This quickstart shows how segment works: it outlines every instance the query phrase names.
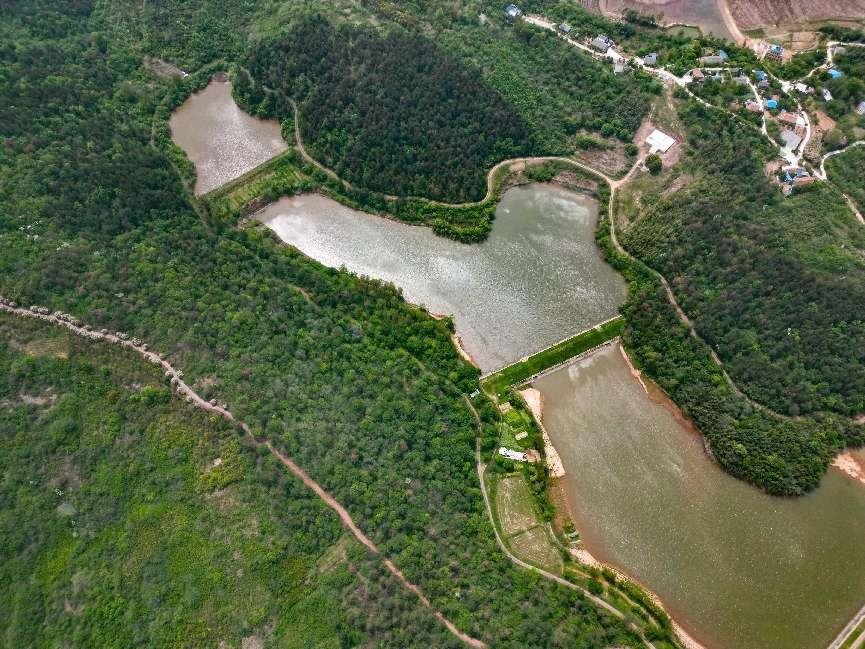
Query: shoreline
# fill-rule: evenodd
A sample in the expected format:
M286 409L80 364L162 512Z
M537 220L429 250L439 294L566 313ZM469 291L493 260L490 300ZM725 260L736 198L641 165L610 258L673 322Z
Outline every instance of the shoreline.
M519 391L519 393L525 401L531 412L541 432L544 444L544 453L546 462L550 473L550 477L555 478L559 478L565 476L565 471L563 463L548 434L542 422L543 406L543 396L541 392L534 388L530 387Z
M836 456L830 466L841 473L847 478L864 486L865 486L865 458L860 458L856 456L853 450L847 449Z
M469 352L465 348L463 345L462 340L459 334L455 332L451 334L450 338L458 354L467 362L479 370L481 370L480 366Z
M673 415L674 419L689 432L700 437L706 452L714 461L714 456L705 437L693 421L689 418L663 389L650 379L644 379L641 370L637 369L633 363L623 345L619 342L619 349L633 377L638 381L648 397L654 403L661 406Z
M641 588L651 600L668 615L676 637L685 649L708 649L708 645L702 644L675 619L671 610L657 594L640 581L612 563L599 559L587 546L581 533L580 548L568 548L569 553L580 562L589 566L612 571L617 577L635 584ZM639 382L651 401L661 406L675 409L673 413L677 420L683 423L688 421L680 411L676 417L678 409L660 388L648 385L642 378L640 371L635 368L620 342L618 342L619 349L635 380ZM541 422L543 411L543 395L536 388L529 388L520 392L538 423L544 437L545 449L548 442L560 464L561 461ZM564 508L572 520L578 520L571 503L577 500L564 481L557 481L564 496ZM682 425L691 432L696 432L696 428L691 423L690 426ZM669 406L664 406L660 394L669 402ZM565 475L563 464L561 476L554 476L551 468L551 477L561 477ZM586 358L582 355L578 360ZM653 392L659 393L653 397Z
M635 367L623 346L619 344L620 351L633 377L637 380L652 402L661 406L670 412L678 423L689 432L699 437L707 455L717 464L715 457L707 440L693 421L683 413L679 407L666 392L650 379L644 379L640 370ZM846 448L835 456L826 471L835 470L847 478L865 487L865 454L861 458L856 456L855 449ZM865 423L865 416L855 419L856 423Z

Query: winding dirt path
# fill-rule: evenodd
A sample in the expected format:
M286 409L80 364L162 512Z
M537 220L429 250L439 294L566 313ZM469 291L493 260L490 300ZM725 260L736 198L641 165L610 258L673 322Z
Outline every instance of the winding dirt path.
M146 360L161 367L177 393L197 408L217 414L241 428L255 446L265 448L322 500L325 504L336 512L345 527L365 546L373 553L381 558L383 564L405 589L417 596L423 606L431 610L436 618L446 627L449 632L465 644L476 649L486 648L485 643L462 632L439 611L435 608L419 587L407 579L401 570L394 565L392 561L384 556L372 540L363 533L343 506L290 458L275 448L269 440L261 441L254 436L249 426L235 417L225 405L202 399L182 378L183 372L175 368L158 353L148 350L147 345L136 341L125 339L125 334L120 335L94 330L85 324L78 324L56 314L38 312L39 307L24 308L13 306L5 298L0 298L0 310L21 317L36 319L67 328L74 334L87 339L115 344L133 351Z
M792 421L800 418L778 413L767 406L755 401L743 392L739 388L727 372L723 363L714 348L703 339L696 330L694 323L681 307L669 283L664 276L630 254L618 241L615 223L615 212L614 207L616 191L624 182L620 182L616 185L610 184L611 189L608 207L608 216L610 224L610 237L616 251L625 256L631 261L647 269L659 279L663 287L669 302L673 307L680 321L689 331L691 337L705 345L709 351L712 358L719 368L726 382L736 395L748 402L752 407L785 420ZM638 160L622 181L626 180L643 161Z
M479 414L467 395L462 395L467 406L475 419L477 429L475 449L476 469L487 514L494 532L495 538L500 549L511 562L520 567L537 573L546 578L581 593L592 602L618 618L624 620L624 614L612 605L588 591L558 575L536 567L522 560L510 552L502 539L496 526L484 478L486 466L482 463L480 443L482 430L482 422ZM641 638L647 647L655 649L654 645L646 639L637 627L626 622Z

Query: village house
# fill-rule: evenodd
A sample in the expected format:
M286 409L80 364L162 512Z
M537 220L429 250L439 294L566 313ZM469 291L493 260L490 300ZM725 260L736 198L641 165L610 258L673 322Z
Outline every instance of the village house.
M771 44L766 53L766 57L780 61L783 57L784 49L781 45L775 44Z
M515 461L524 462L528 461L526 453L518 451L504 447L500 447L499 454L507 459Z
M781 111L776 118L779 123L788 128L791 129L795 128L798 119L796 114L786 111Z
M590 43L592 48L602 53L606 53L608 49L614 45L614 43L610 38L605 35L598 35Z
M517 19L521 17L524 13L515 5L510 3L505 9L505 13L507 18L512 21Z
M855 111L859 116L865 115L865 100L863 100L856 106Z
M833 48L833 54L834 56L847 54L847 48L843 46L839 45L838 45Z
M782 111L777 117L778 122L787 129L794 131L797 136L802 137L806 134L806 122L803 115L786 111Z
M690 77L694 82L698 83L702 83L704 79L704 74L699 68L695 68L689 72Z
M801 94L809 95L814 92L813 88L801 82L797 82L794 86L795 90Z
M766 81L768 80L768 76L766 72L762 70L755 70L754 72L755 78L759 81Z
M749 80L747 76L743 75L740 75L733 78L733 81L739 85L747 85L749 84Z
M831 79L840 79L843 75L843 73L839 70L835 69L831 69L827 71Z
M768 99L766 102L766 108L770 110L777 110L779 106L778 101L779 100L772 98L774 99Z
M675 139L668 135L657 129L654 129L646 139L646 143L650 148L650 153L665 153L676 143Z
M624 71L624 63L622 59L617 59L614 64L614 74L618 74Z
M830 91L826 88L823 88L821 91L823 97L826 102L832 101L833 100L833 96Z
M713 55L704 56L699 59L700 63L704 66L712 66L723 65L729 58L727 54L724 50L719 50L717 54Z
M560 33L564 35L568 35L572 30L572 28L568 23L564 22L560 24L559 24L557 28Z
M643 59L643 64L651 66L657 66L658 54L654 52L646 55Z

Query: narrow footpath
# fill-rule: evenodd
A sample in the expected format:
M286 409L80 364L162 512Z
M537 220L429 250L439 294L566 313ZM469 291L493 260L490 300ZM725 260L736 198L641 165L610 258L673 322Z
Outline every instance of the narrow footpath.
M0 297L0 310L21 317L36 319L66 328L74 334L83 338L118 345L134 352L148 361L162 368L178 395L185 397L187 402L205 411L217 414L241 428L255 446L265 448L333 510L337 513L343 524L356 538L374 554L380 557L384 565L405 589L416 595L424 607L428 608L450 633L468 646L479 649L486 647L485 643L462 632L438 610L433 607L430 601L418 586L408 580L400 569L384 556L374 542L361 531L345 508L290 458L279 451L268 440L262 441L256 438L247 424L237 419L224 404L219 404L214 400L206 401L182 380L183 372L175 368L160 354L149 350L146 344L123 333L112 334L106 330L94 331L91 327L65 315L39 307L22 308Z
M476 420L477 431L475 449L476 469L485 506L498 546L508 559L516 565L527 570L533 571L546 578L581 593L592 602L618 618L624 620L624 614L612 605L589 591L575 584L560 576L529 564L511 553L501 537L495 523L484 477L486 466L482 463L480 443L482 428L482 422L479 414L467 395L463 395L466 404ZM646 639L639 629L630 624L632 630L639 634L645 645L651 649L656 649L652 643Z

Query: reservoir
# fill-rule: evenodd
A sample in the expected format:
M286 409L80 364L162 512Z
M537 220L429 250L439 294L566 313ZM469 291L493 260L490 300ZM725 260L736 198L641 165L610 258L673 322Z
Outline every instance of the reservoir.
M575 523L588 549L598 558L619 568L657 593L674 618L698 640L715 649L813 649L827 646L865 601L865 489L835 470L828 471L817 491L803 498L787 499L771 497L726 474L705 454L701 437L683 427L665 404L651 400L624 360L617 344L534 381L544 400L543 422L566 468L565 485Z
M240 176L288 148L281 135L280 126L276 121L259 119L242 111L231 97L231 82L214 80L203 90L190 96L171 116L169 124L173 141L183 149L195 166L197 177L195 188L195 195L204 194Z
M490 237L481 244L468 245L437 236L428 228L409 225L349 209L328 198L310 194L284 198L261 211L257 217L286 242L329 267L344 267L355 273L391 282L401 288L406 299L435 313L452 315L464 347L484 372L506 365L616 315L618 305L624 301L627 289L621 277L603 261L593 238L598 215L596 200L552 185L530 185L509 189L500 201Z

